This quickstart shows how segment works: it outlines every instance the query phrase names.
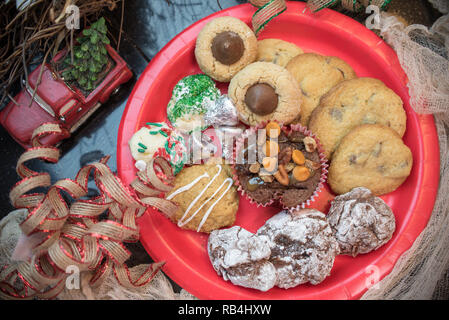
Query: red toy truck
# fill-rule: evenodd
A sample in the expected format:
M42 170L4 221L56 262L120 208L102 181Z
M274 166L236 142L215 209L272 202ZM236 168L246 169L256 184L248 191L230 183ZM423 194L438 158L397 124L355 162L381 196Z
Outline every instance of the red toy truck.
M41 66L37 67L29 76L22 90L14 99L17 104L12 101L0 112L0 122L3 126L16 141L25 148L31 147L30 142L33 131L43 123L57 123L66 131L66 135L49 135L39 140L46 145L56 145L62 140L68 137L102 104L109 99L112 92L132 77L132 73L126 63L110 45L105 45L112 62L111 69L98 86L86 96L75 86L70 87L59 77L50 64L44 64L41 81L32 100L34 89L38 80ZM63 58L67 51L63 50L54 57L53 61L56 62Z

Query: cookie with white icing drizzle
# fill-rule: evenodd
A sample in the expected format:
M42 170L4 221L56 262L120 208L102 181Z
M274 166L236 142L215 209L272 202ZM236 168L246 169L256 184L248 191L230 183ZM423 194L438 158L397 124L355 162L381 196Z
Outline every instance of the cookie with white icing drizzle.
M229 166L222 164L206 164L202 165L196 165L185 168L176 176L173 189L168 193L166 198L173 201L179 205L177 212L171 219L180 227L186 229L194 230L198 232L210 232L213 230L233 225L238 207L239 199L236 188L233 183Z
M226 280L230 280L233 284L263 291L267 291L273 287L276 281L276 269L269 260L271 251L267 241L267 237L257 236L238 226L226 229L212 231L209 237L207 248L210 260L216 272Z
M349 192L336 197L333 201L327 217L328 221L339 244L341 253L354 256L370 252L379 248L390 240L395 229L395 217L390 207L380 198L373 195L369 189L363 187L359 187L353 189Z

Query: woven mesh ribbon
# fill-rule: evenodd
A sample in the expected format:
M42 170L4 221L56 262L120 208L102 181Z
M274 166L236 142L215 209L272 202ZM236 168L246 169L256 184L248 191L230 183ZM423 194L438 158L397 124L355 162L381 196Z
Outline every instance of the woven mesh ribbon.
M253 30L257 37L260 32L261 32L268 23L287 9L286 2L285 0L249 0L250 3L257 8L256 12L253 14L252 21ZM307 3L312 12L316 12L326 8L331 7L339 3L346 9L350 11L357 12L370 5L375 5L382 9L384 9L392 0L308 0Z
M0 272L0 298L6 299L43 298L51 298L57 296L64 288L67 268L76 266L80 271L91 271L89 285L95 287L112 273L120 285L126 288L143 286L151 281L163 263L153 263L138 272L130 272L124 262L131 256L123 242L138 242L139 234L135 219L142 215L148 207L154 207L170 217L178 208L174 203L159 197L160 194L169 191L174 178L170 164L165 159L155 158L148 164L146 172L140 172L137 179L131 184L131 188L125 186L106 164L108 157L80 169L75 179L63 179L51 184L51 176L45 172L35 172L24 164L34 158L56 163L60 155L58 148L42 146L39 139L49 134L67 134L57 124L47 123L35 130L32 139L33 147L25 151L19 159L16 170L21 179L11 190L10 197L12 204L17 208L26 208L29 213L20 226L24 235L31 236L40 235L40 242L32 248L32 257L28 260L3 266ZM86 199L89 176L92 176L101 195ZM64 192L75 201L69 206L63 197ZM48 188L47 193L31 193L35 188ZM108 218L100 219L106 213Z
M257 11L253 14L252 21L253 29L256 35L257 36L269 22L276 17L285 11L287 7L286 6L285 0L271 0L267 1L250 1L254 6L258 7Z
M307 3L311 10L315 12L322 10L322 9L331 7L339 3L346 9L350 11L357 12L370 5L374 5L380 7L378 8L384 9L392 0L308 0Z

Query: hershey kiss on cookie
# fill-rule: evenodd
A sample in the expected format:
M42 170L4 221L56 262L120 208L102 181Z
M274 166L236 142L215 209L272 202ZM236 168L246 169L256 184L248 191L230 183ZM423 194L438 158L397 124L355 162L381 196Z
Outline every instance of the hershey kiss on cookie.
M243 41L240 36L236 33L231 31L225 31L216 35L212 42L211 50L214 57L220 62L225 65L231 65L235 63L240 60L243 55L245 49Z
M256 83L249 88L246 93L245 98L245 102L249 109L254 113L258 115L267 115L273 112L277 108L278 102L278 96L275 91L275 89L268 84L264 83Z

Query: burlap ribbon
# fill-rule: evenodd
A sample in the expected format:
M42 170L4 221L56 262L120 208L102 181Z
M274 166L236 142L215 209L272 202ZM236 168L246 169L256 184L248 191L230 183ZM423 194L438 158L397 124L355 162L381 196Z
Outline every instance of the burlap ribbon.
M252 21L253 30L257 36L270 21L285 11L287 7L285 0L249 0L250 3L257 8L256 12L253 14ZM392 0L308 0L307 4L312 12L317 12L325 8L331 7L339 3L346 9L354 12L358 12L370 5L375 5L382 9L384 9Z
M276 17L282 13L287 9L286 5L285 0L268 0L263 1L259 0L251 0L250 3L254 5L257 9L252 18L252 22L253 30L257 36L269 22Z
M346 9L353 12L358 12L370 5L374 5L379 7L380 9L384 9L392 0L308 0L307 3L311 10L315 12L322 10L322 9L331 7L339 3Z
M155 207L170 217L177 210L177 206L172 202L159 197L172 188L170 184L174 178L170 164L165 159L156 158L147 164L147 171L138 173L138 178L131 184L131 188L125 186L106 164L108 157L80 169L75 179L62 179L52 185L50 175L46 172L35 172L24 164L31 159L39 159L55 163L59 160L60 152L56 147L43 146L39 139L49 134L67 134L58 124L46 123L35 130L32 139L33 147L25 151L19 159L16 170L21 179L11 190L10 197L12 204L17 208L27 208L30 212L20 226L24 234L28 236L39 233L42 237L42 241L34 247L31 260L4 266L0 273L0 298L6 299L43 298L53 298L64 288L67 268L75 266L81 271L92 271L90 285L96 286L112 272L120 284L126 287L142 286L150 282L164 263L153 263L140 275L131 274L124 262L131 256L123 243L139 241L139 233L136 223L136 218L142 215L148 207ZM94 198L86 198L89 176L92 176L101 195ZM70 206L63 197L63 191L75 201ZM33 188L48 188L47 193L32 193ZM99 218L106 213L107 219Z

